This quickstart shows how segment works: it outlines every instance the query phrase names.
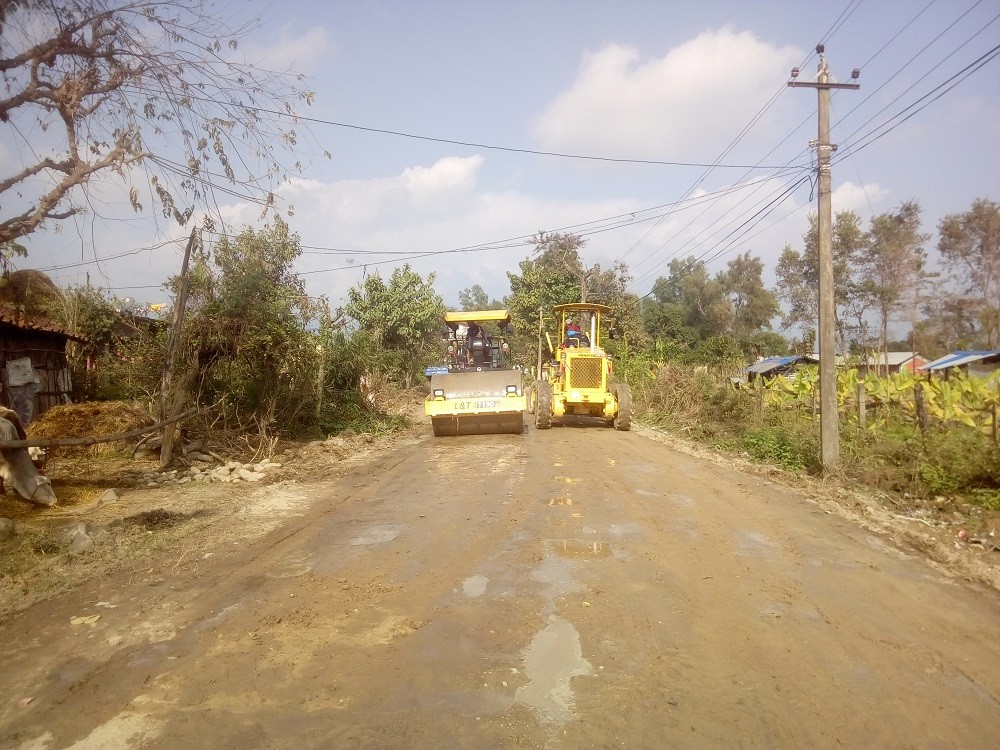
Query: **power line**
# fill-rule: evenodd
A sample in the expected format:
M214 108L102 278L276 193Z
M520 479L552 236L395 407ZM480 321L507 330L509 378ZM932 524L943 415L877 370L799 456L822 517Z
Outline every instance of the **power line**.
M415 134L396 130L366 126L312 117L259 107L246 105L240 105L243 109L263 114L284 117L294 120L364 132L430 142L512 153L599 162L684 167L700 167L746 169L777 169L781 167L771 166L693 162L600 156L529 149ZM209 101L209 99L188 95L188 98Z
M1000 45L997 45L979 58L922 96L902 110L861 137L857 144L849 144L837 158L837 162L866 148L892 131L952 90L970 76L1000 56ZM941 92L904 117L901 116L935 93ZM887 128L893 120L899 120ZM882 128L886 129L879 133Z

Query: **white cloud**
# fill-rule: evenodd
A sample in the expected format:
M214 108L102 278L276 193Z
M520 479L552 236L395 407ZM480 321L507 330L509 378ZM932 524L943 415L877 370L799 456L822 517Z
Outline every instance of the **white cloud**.
M474 186L476 172L483 163L483 158L477 155L472 157L463 158L457 157L447 157L440 160L430 167L417 166L407 168L403 173L403 178L414 192L423 191L434 191L442 189L465 188Z
M276 71L293 70L297 73L312 73L319 67L320 63L329 53L329 35L326 29L320 26L311 27L300 33L295 33L291 24L286 24L278 30L277 37L266 42L245 43L242 47L244 59L256 66Z
M547 149L596 152L633 157L681 159L694 146L722 149L756 113L787 76L787 72L801 54L791 47L776 47L760 40L751 32L736 32L726 28L716 31L708 31L675 48L662 57L643 60L635 47L612 44L586 58L575 82L549 105L536 122L536 131ZM699 154L697 158L712 158L716 154ZM766 134L766 120L757 128Z
M877 206L889 195L889 191L875 183L861 185L848 181L839 185L833 191L831 198L834 213L845 211L853 211L862 216L870 216L873 211L878 211Z

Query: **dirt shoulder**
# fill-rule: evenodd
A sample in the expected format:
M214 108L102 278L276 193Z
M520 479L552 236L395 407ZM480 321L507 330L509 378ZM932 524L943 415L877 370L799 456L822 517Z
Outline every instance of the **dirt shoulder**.
M77 455L51 459L46 469L61 502L52 508L39 507L21 500L10 490L0 497L0 518L13 521L13 532L0 539L0 622L36 603L69 590L90 579L122 571L175 570L190 558L211 556L214 549L259 539L302 510L310 491L335 482L347 472L372 463L423 433L423 425L417 425L385 435L347 433L324 440L283 444L258 472L260 479L242 480L231 470L232 481L190 481L184 468L161 474L152 458L111 455ZM245 462L225 457L225 461L206 464L206 471L218 470L228 463L246 467L261 465L261 460Z

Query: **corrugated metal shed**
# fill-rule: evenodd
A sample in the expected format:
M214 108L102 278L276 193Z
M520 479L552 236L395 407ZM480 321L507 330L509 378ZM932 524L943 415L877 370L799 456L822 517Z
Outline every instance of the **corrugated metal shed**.
M961 367L980 362L986 364L995 362L1000 363L1000 350L985 350L981 351L958 351L950 353L919 368L925 372L946 371L955 367Z
M766 358L746 368L747 376L762 375L768 374L775 375L797 364L817 364L818 360L814 358L801 355L791 355L789 356L776 356Z

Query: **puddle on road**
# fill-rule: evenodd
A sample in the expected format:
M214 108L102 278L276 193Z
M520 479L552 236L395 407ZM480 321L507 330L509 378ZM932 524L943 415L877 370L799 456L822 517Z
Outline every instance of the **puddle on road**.
M268 571L266 574L267 578L277 579L298 577L307 573L313 569L312 557L310 553L304 552L289 556L278 569Z
M588 558L600 558L609 557L613 551L611 547L603 542L593 541L562 540L552 543L552 552L560 557L573 559Z
M551 607L555 597L582 591L584 587L572 577L573 565L569 560L563 560L551 555L546 557L542 564L531 573L531 578L539 583L548 584L543 594Z
M652 490L648 490L640 488L637 488L635 491L638 495L646 497L660 497L660 493Z
M349 540L352 546L364 546L383 543L394 540L405 530L405 526L401 525L384 525L372 527L362 534Z
M475 575L464 580L462 584L463 592L466 597L473 598L478 598L484 594L490 579L482 575Z
M535 711L543 722L563 724L573 718L574 700L571 684L572 677L588 675L594 671L592 665L583 657L579 633L569 621L553 615L549 617L549 624L534 636L530 645L525 649L523 658L524 672L530 682L517 690L515 700Z

